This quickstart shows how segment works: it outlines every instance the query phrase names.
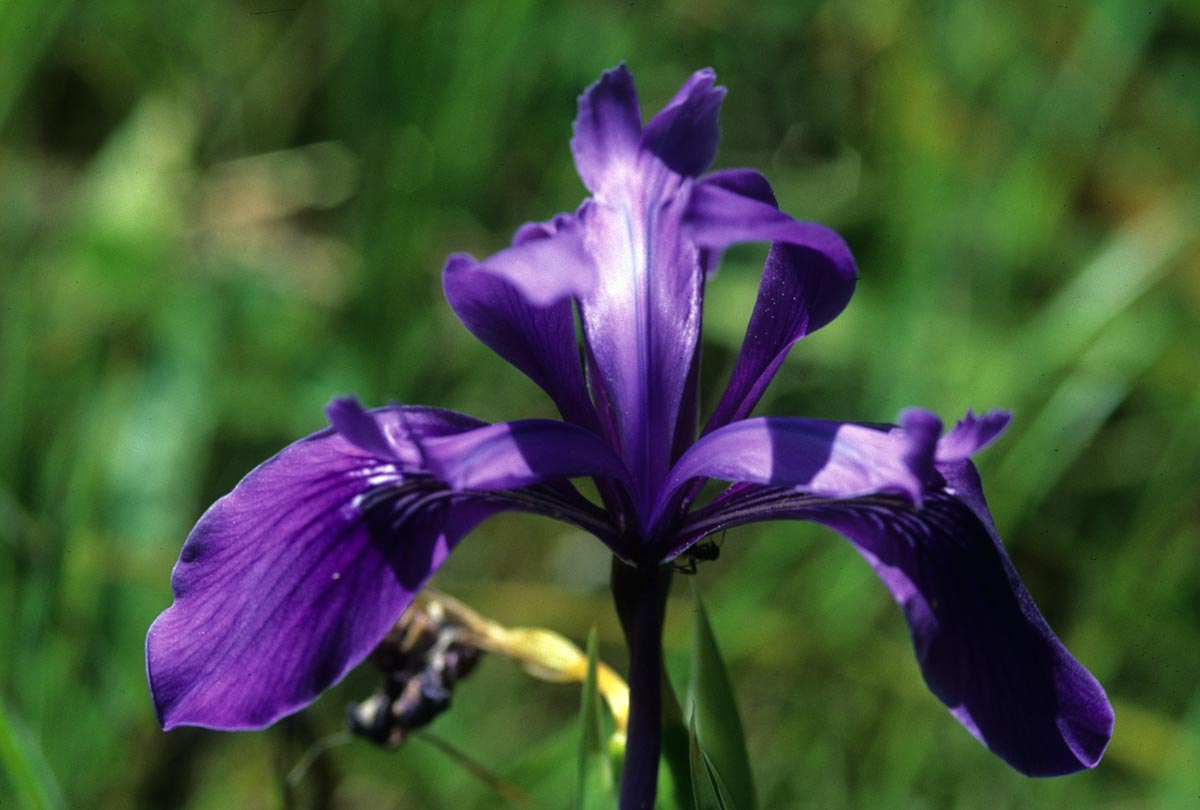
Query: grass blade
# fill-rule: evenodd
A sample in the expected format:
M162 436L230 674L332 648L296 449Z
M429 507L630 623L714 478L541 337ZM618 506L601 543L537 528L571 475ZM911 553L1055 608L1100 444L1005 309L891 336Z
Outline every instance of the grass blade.
M581 810L612 810L615 806L614 779L607 750L604 720L597 683L597 641L595 627L590 632L587 644L587 672L582 691L582 702L580 715L581 741L578 764L578 779L575 806Z
M702 750L722 777L730 795L737 806L746 810L753 810L756 806L752 772L733 686L718 646L697 588L693 585L694 620L692 647L691 700L696 731Z

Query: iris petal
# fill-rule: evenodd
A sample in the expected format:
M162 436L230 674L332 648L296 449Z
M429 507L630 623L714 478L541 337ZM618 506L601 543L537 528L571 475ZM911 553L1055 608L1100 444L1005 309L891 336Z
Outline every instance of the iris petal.
M1113 711L1099 682L1068 652L1043 618L1007 556L988 512L976 470L963 454L993 438L1007 420L1007 414L999 412L966 419L936 446L937 460L918 507L905 498L883 495L841 499L761 484L739 484L688 518L671 553L679 553L704 535L751 522L791 519L814 521L834 529L849 539L873 568L905 613L919 664L929 688L973 735L1017 770L1032 776L1055 776L1094 766L1103 754L1113 730ZM933 423L914 414L908 418L914 433L925 433L916 467L929 460L927 430Z
M1101 685L1068 652L1042 616L1006 554L987 513L974 511L965 499L942 492L928 495L920 512L901 505L848 504L814 508L801 515L836 529L855 544L903 609L926 684L968 730L1017 770L1032 776L1062 775L1097 764L1112 734L1113 714ZM947 480L956 492L970 490L982 505L982 497L974 467L964 460Z
M587 427L595 427L596 415L588 396L578 349L571 301L566 299L544 306L536 306L514 285L505 279L482 270L468 255L456 254L448 259L443 274L443 282L446 298L460 320L474 336L528 376L548 394L558 407L564 418Z
M509 248L489 257L480 264L480 269L491 273L517 288L528 303L535 308L547 307L571 298L589 294L596 284L596 267L586 247L580 224L574 215L561 215L552 220L553 232L537 238L524 238Z
M681 208L686 199L679 177L662 169L655 182L628 188L616 203L593 202L581 215L589 249L598 268L595 290L580 298L580 313L590 353L593 390L602 385L605 391L597 397L609 403L615 424L620 451L635 481L634 498L647 508L670 465L672 444L700 332L703 279L697 250L680 230Z
M749 241L783 242L806 249L822 257L830 272L848 280L856 277L856 268L848 247L837 233L821 225L798 221L779 210L771 199L766 199L762 182L752 181L750 172L740 171L736 173L719 172L696 183L692 189L684 219L685 229L697 246L710 250L720 250L734 243Z
M993 410L978 416L969 411L963 419L959 421L951 431L939 440L936 452L937 461L941 463L965 460L979 450L991 443L1007 426L1011 419L1011 413L1001 410Z
M165 728L186 724L225 729L259 729L306 705L368 655L461 537L480 521L509 505L453 492L427 476L406 475L396 460L374 456L330 429L297 442L257 468L205 513L186 541L171 579L176 601L151 626L146 642L147 674L159 718ZM430 436L459 429L455 423L435 424L430 411L413 414L419 430Z
M772 188L766 177L756 170L748 169L726 169L707 174L700 183L706 187L716 187L740 196L778 208L778 204Z
M423 441L420 447L430 472L456 489L491 490L517 488L550 480L585 476L609 478L628 484L628 477L621 460L599 436L578 426L551 420L522 420L488 426L462 433Z
M334 427L299 441L261 465L207 511L190 534L171 578L176 600L152 625L146 641L147 673L159 718L165 728L193 725L225 729L261 728L309 703L371 652L460 539L481 521L503 509L539 513L583 527L624 556L630 554L603 517L560 477L583 473L621 477L621 463L598 437L577 426L545 420L490 426L454 412L411 406L364 411L353 399L341 399L328 408ZM453 487L514 488L499 492L462 491Z
M852 265L843 272L829 261L826 255L806 247L777 242L771 246L766 260L756 302L748 324L745 337L725 392L709 420L706 431L710 431L748 415L759 400L785 359L790 349L799 339L832 321L849 302L856 283Z
M672 496L692 479L704 478L787 487L830 498L849 498L879 492L901 493L913 501L919 501L932 460L941 423L930 413L913 410L901 415L905 427L888 430L852 423L789 417L762 417L736 421L700 439L682 456L671 471L655 514L656 519L669 512ZM925 429L930 418L936 426L932 432Z
M710 69L704 69L692 74L668 104L647 123L641 141L642 148L658 157L675 173L686 176L697 176L710 165L715 157L720 137L718 118L720 107L726 92L724 87L714 87L715 73Z
M577 170L586 187L594 194L601 195L605 188L625 173L636 159L642 131L640 114L633 78L626 65L622 64L606 72L580 96L571 145Z

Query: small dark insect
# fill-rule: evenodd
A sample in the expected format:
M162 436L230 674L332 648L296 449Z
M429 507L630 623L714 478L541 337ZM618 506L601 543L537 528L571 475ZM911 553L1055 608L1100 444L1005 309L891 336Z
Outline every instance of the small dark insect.
M706 539L693 545L673 561L673 567L676 572L686 575L693 575L697 573L699 563L713 561L719 558L722 544L724 540L724 531L716 540Z

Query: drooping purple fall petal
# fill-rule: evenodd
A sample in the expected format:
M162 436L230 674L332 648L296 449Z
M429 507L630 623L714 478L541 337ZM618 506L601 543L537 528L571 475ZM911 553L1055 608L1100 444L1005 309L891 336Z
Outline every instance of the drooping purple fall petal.
M293 444L249 474L232 492L213 504L189 535L172 576L175 603L156 620L146 637L147 671L158 716L165 729L184 724L226 729L261 728L302 707L360 662L373 648L463 535L505 504L455 493L426 476L406 477L395 462L371 455L334 431L327 430ZM413 414L421 421L431 414Z
M541 512L580 524L612 543L604 525L594 526L590 506L565 485L514 489L572 473L582 464L587 474L620 474L620 463L606 446L581 428L546 420L489 427L461 414L429 408L388 408L367 412L353 400L341 399L329 406L332 428L295 443L256 469L207 511L187 539L171 580L176 601L152 626L147 638L147 670L158 715L165 729L184 724L226 729L260 728L308 704L370 652L460 539L480 521L502 510ZM515 488L508 492L462 492L449 483ZM444 471L450 483L432 474Z
M909 626L920 667L930 689L975 736L1016 769L1031 776L1056 776L1096 765L1112 733L1113 715L1103 690L1093 676L1070 655L1042 617L1004 551L987 516L974 513L963 500L948 493L930 493L921 512L907 512L903 507L862 504L832 505L803 510L795 516L817 521L841 532L855 544L902 607ZM952 489L977 488L978 478L969 462L959 462Z
M931 689L971 733L1017 770L1032 776L1061 775L1096 765L1112 734L1113 712L1099 683L1068 652L1044 620L1011 563L995 531L973 464L958 456L964 448L991 440L1008 419L1000 412L966 419L939 444L935 479L928 482L918 510L905 498L881 495L837 500L760 484L741 484L691 517L681 534L693 533L691 539L736 525L767 520L810 520L830 527L845 535L872 566L905 613L923 676Z

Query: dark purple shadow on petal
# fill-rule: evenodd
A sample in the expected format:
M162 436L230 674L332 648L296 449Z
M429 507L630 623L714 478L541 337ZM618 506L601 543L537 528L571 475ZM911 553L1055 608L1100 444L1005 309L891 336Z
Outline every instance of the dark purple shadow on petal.
M1063 775L1096 765L1112 734L1113 713L1101 686L1068 652L1044 620L1008 558L992 526L974 468L967 462L939 465L951 490L929 489L919 510L899 498L882 495L838 502L756 485L738 486L692 517L680 533L679 551L705 534L750 522L787 519L811 520L834 528L853 542L904 610L921 670L930 689L968 730L1013 767L1030 776Z
M692 75L666 106L647 123L641 139L641 147L656 156L673 171L684 176L695 176L705 171L715 157L720 138L718 119L721 104L726 92L724 87L714 87L715 73L710 69L703 69Z
M636 158L642 130L640 112L632 75L625 64L621 64L607 71L579 97L577 116L574 123L571 144L577 170L586 187L594 194L601 194L609 177L623 165L631 164Z
M778 208L778 204L772 188L765 176L756 170L748 169L729 169L713 172L702 179L703 184L720 188L740 196L769 205L773 208Z
M575 477L594 477L614 479L628 485L628 476L621 460L601 437L590 431L572 424L542 419L495 424L451 436L440 437L422 442L430 472L456 489L486 490L513 489L547 481Z
M702 341L697 341L690 364L689 371L682 393L670 458L672 464L696 441L699 425L699 393L701 366Z
M900 415L900 426L909 441L903 456L905 464L922 487L929 481L936 479L937 475L934 464L934 460L942 430L942 422L936 415L924 409L912 408L903 411ZM913 498L915 505L920 506L921 491L917 491Z
M847 498L882 492L900 493L916 502L921 498L925 460L931 461L938 434L920 430L882 430L867 425L791 417L761 417L736 421L703 437L684 453L668 475L651 520L670 520L680 493L685 491L689 481L706 478L787 487L828 497ZM924 415L936 421L931 414L914 410L904 413L905 427L924 424ZM659 527L657 534L662 537L666 528Z

